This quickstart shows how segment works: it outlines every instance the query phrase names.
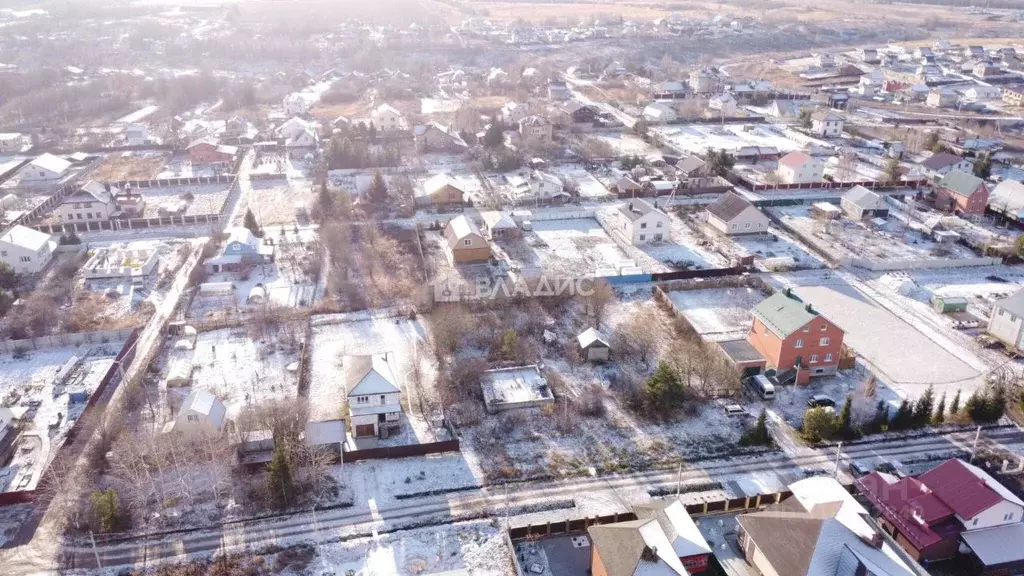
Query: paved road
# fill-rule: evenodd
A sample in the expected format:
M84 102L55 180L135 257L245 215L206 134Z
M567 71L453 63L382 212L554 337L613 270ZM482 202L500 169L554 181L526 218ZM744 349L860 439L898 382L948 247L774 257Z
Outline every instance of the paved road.
M278 518L242 522L217 529L194 530L173 535L99 544L96 551L104 568L129 566L159 560L183 560L188 557L205 555L222 549L230 551L257 550L272 544L288 545L294 542L331 540L399 528L411 522L420 522L427 518L443 523L461 516L491 512L499 515L507 502L501 489L484 488L477 491L419 499L378 506L373 503L357 503L353 508L298 513ZM620 494L638 488L641 492L660 486L674 486L678 478L675 470L659 470L625 475L526 483L508 487L508 502L515 506L576 497L591 492L610 489ZM793 456L780 452L758 457L711 460L687 467L682 474L682 482L706 482L708 478L726 480L748 473L772 472L800 476L800 469L833 470L837 458L834 447ZM917 458L935 452L939 457L953 450L969 450L975 433L968 431L911 439L895 439L848 446L843 449L842 460L856 459L871 463L878 458L893 459ZM1014 427L985 431L980 444L1020 450L1024 448L1024 433ZM96 568L95 553L86 541L63 547L62 560L64 567ZM5 566L18 574L57 569L55 565L28 554L9 558Z

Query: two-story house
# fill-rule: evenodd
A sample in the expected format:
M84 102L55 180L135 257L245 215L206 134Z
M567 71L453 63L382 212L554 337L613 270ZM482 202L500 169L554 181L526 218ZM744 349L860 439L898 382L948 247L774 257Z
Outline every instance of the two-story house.
M25 165L19 172L20 182L24 184L29 184L37 182L49 182L63 178L68 172L72 166L71 162L49 153L44 153Z
M342 361L346 380L346 396L352 431L352 436L356 438L385 437L401 426L401 389L398 382L394 354L389 352L369 355L347 357Z
M987 333L1015 350L1024 351L1024 288L1011 296L997 301L993 304L991 316L988 324Z
M1024 563L1024 523L1024 502L982 469L958 459L952 459L916 477L897 478L888 474L874 472L854 481L859 493L870 502L881 526L914 559L925 562L951 559L963 554L971 558L974 569L966 573L995 574L1018 574Z
M973 170L973 166L971 162L957 155L945 152L939 152L920 163L928 175L937 178L941 178L953 171L959 171L969 173Z
M844 335L841 329L816 311L810 303L804 303L788 289L768 297L752 309L753 321L747 337L748 343L764 357L768 366L775 368L781 373L787 370L794 377L797 384L807 384L812 376L835 374L838 369Z
M989 192L986 182L970 173L954 170L945 175L939 183L936 192L936 207L944 208L960 214L969 215L983 215L988 204Z
M824 176L824 164L804 152L795 151L787 154L779 159L776 173L781 181L786 184L820 183Z
M517 124L529 115L527 107L511 101L503 105L500 112L500 117L506 126L512 126Z
M192 142L187 148L190 161L194 164L227 164L233 161L237 152L237 148L233 146L219 145L216 139L211 137L207 137Z
M467 193L460 184L447 174L441 173L433 176L425 181L416 189L414 201L418 206L442 206L461 205Z
M440 152L457 153L465 151L468 147L461 135L454 128L435 122L431 122L425 125L415 127L413 133L417 149L422 152Z
M243 227L227 229L228 238L220 254L207 260L204 264L209 271L214 273L218 272L240 270L274 261L274 246L266 243L263 239L256 236L249 230Z
M552 140L553 132L553 125L547 118L537 115L532 115L523 118L519 123L519 131L523 140L534 140L547 142Z
M672 576L684 576L703 573L707 569L712 550L680 500L666 500L649 504L633 506L635 520L592 526L587 529L592 544L590 548L590 573L596 576L638 576L645 575Z
M102 184L95 181L91 181L81 187L75 192L65 197L58 209L62 222L66 223L107 221L117 211L117 207L112 197L109 184Z
M15 225L0 236L0 262L7 263L16 274L35 274L41 272L51 262L53 255L53 250L56 246L56 242L52 240L50 235L21 225Z
M734 192L730 191L721 195L706 208L708 225L726 235L760 234L767 233L769 226L769 218L748 200Z
M376 130L383 132L390 132L403 131L408 129L406 121L403 115L396 109L388 104L383 104L373 110L372 114L371 121Z
M619 207L621 218L620 231L635 246L643 245L652 242L660 242L670 238L670 218L663 210L658 207L657 203L653 204L641 199L635 199Z
M450 250L454 263L459 264L479 263L488 261L491 256L490 244L473 221L464 215L459 215L448 222L444 230L444 235Z
M841 136L844 124L844 118L837 113L826 110L820 110L813 113L811 117L812 122L811 131L815 135L828 138Z

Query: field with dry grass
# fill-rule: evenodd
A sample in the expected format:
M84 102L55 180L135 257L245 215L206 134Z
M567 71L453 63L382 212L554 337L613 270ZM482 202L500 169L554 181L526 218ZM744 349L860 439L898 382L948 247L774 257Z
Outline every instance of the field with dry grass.
M127 155L119 155L117 156L108 156L90 175L91 179L103 182L114 182L128 180L141 180L153 178L161 172L167 161L167 155L149 155L145 156Z

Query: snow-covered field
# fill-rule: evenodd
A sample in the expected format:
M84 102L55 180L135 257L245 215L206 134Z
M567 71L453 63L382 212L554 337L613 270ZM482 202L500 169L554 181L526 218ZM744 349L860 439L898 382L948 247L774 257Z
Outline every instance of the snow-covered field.
M159 173L154 177L155 179L174 178L181 178L205 176L214 176L217 174L209 164L194 164L190 162L187 156L175 156L168 159L168 161Z
M745 337L750 328L752 318L750 309L765 298L759 290L747 287L731 287L718 289L673 291L667 293L673 304L690 322L701 336L708 340L719 341Z
M159 208L164 205L172 205L185 200L188 205L183 215L199 215L219 213L229 196L229 183L211 184L138 189L146 203L143 217L154 218L159 216ZM186 194L191 194L193 198L190 202L186 200Z
M261 226L295 224L298 220L298 213L304 211L308 214L316 196L312 189L311 182L304 180L273 180L269 181L254 181L246 195L245 202L248 208L252 210ZM239 208L238 215L244 218L245 211Z
M646 142L638 136L618 130L616 131L608 131L592 132L588 133L589 137L605 142L612 146L619 155L635 155L644 156L648 154L655 154L659 152L657 148Z
M670 226L672 243L646 246L643 251L658 260L688 267L705 268L712 268L725 267L729 265L728 259L716 251L712 241L698 234L691 226L699 226L698 222L691 222L685 221L674 214L670 214Z
M0 490L7 491L34 489L40 473L54 451L62 445L69 430L85 409L86 400L72 401L70 393L84 393L84 399L94 392L114 360L123 343L111 342L73 347L46 348L28 351L22 359L7 355L0 356L0 397L2 404L16 410L24 409L27 423L21 437L21 447L7 466L0 469ZM65 366L69 371L58 381L58 377Z
M755 256L755 266L763 270L783 270L791 268L823 268L827 265L820 257L806 248L782 229L770 228L767 235L753 235L735 236L728 238L734 246L739 248L737 252L742 252ZM784 259L792 259L792 266L785 265Z
M551 172L559 176L565 181L574 180L578 185L578 192L580 197L586 200L605 199L613 194L606 187L584 168L576 165L561 165L552 167Z
M194 350L172 349L168 354L168 366L180 362L189 362L193 367L191 387L212 392L226 405L228 419L234 419L248 405L280 398L293 398L297 396L299 350L298 341L281 336L286 332L281 328L275 337L254 340L245 328L229 328L198 333ZM171 405L178 406L191 389L185 388L165 388ZM297 325L289 327L289 335L301 334L301 328Z
M749 131L744 131L745 125L739 124L730 125L700 124L652 127L651 131L658 132L668 141L677 147L691 153L704 153L708 148L719 149L734 152L745 146L773 147L783 153L803 149L802 143L788 137L788 133L772 125L756 125Z
M340 381L341 365L345 357L390 352L394 354L398 372L395 376L403 393L402 405L406 420L403 424L403 432L409 441L430 442L435 440L431 425L418 416L420 412L417 394L421 393L414 380L414 362L421 362L423 394L433 388L436 377L436 369L426 349L426 333L421 321L387 315L372 318L366 312L360 313L317 316L312 318L313 329L311 346L310 387L309 393L312 417L322 419L345 417L345 382ZM411 424L412 430L406 430L405 423Z
M519 241L501 243L507 254L528 275L540 272L554 276L587 277L602 269L613 269L629 260L628 256L615 244L596 220L591 218L533 221L533 233L528 233Z

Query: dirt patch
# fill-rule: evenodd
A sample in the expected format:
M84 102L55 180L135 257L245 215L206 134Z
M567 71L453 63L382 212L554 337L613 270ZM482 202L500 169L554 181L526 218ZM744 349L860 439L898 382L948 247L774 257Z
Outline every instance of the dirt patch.
M155 178L163 169L166 164L167 157L162 155L156 156L141 156L130 155L126 156L108 156L90 175L93 180L105 182L114 182L128 180L142 180Z

